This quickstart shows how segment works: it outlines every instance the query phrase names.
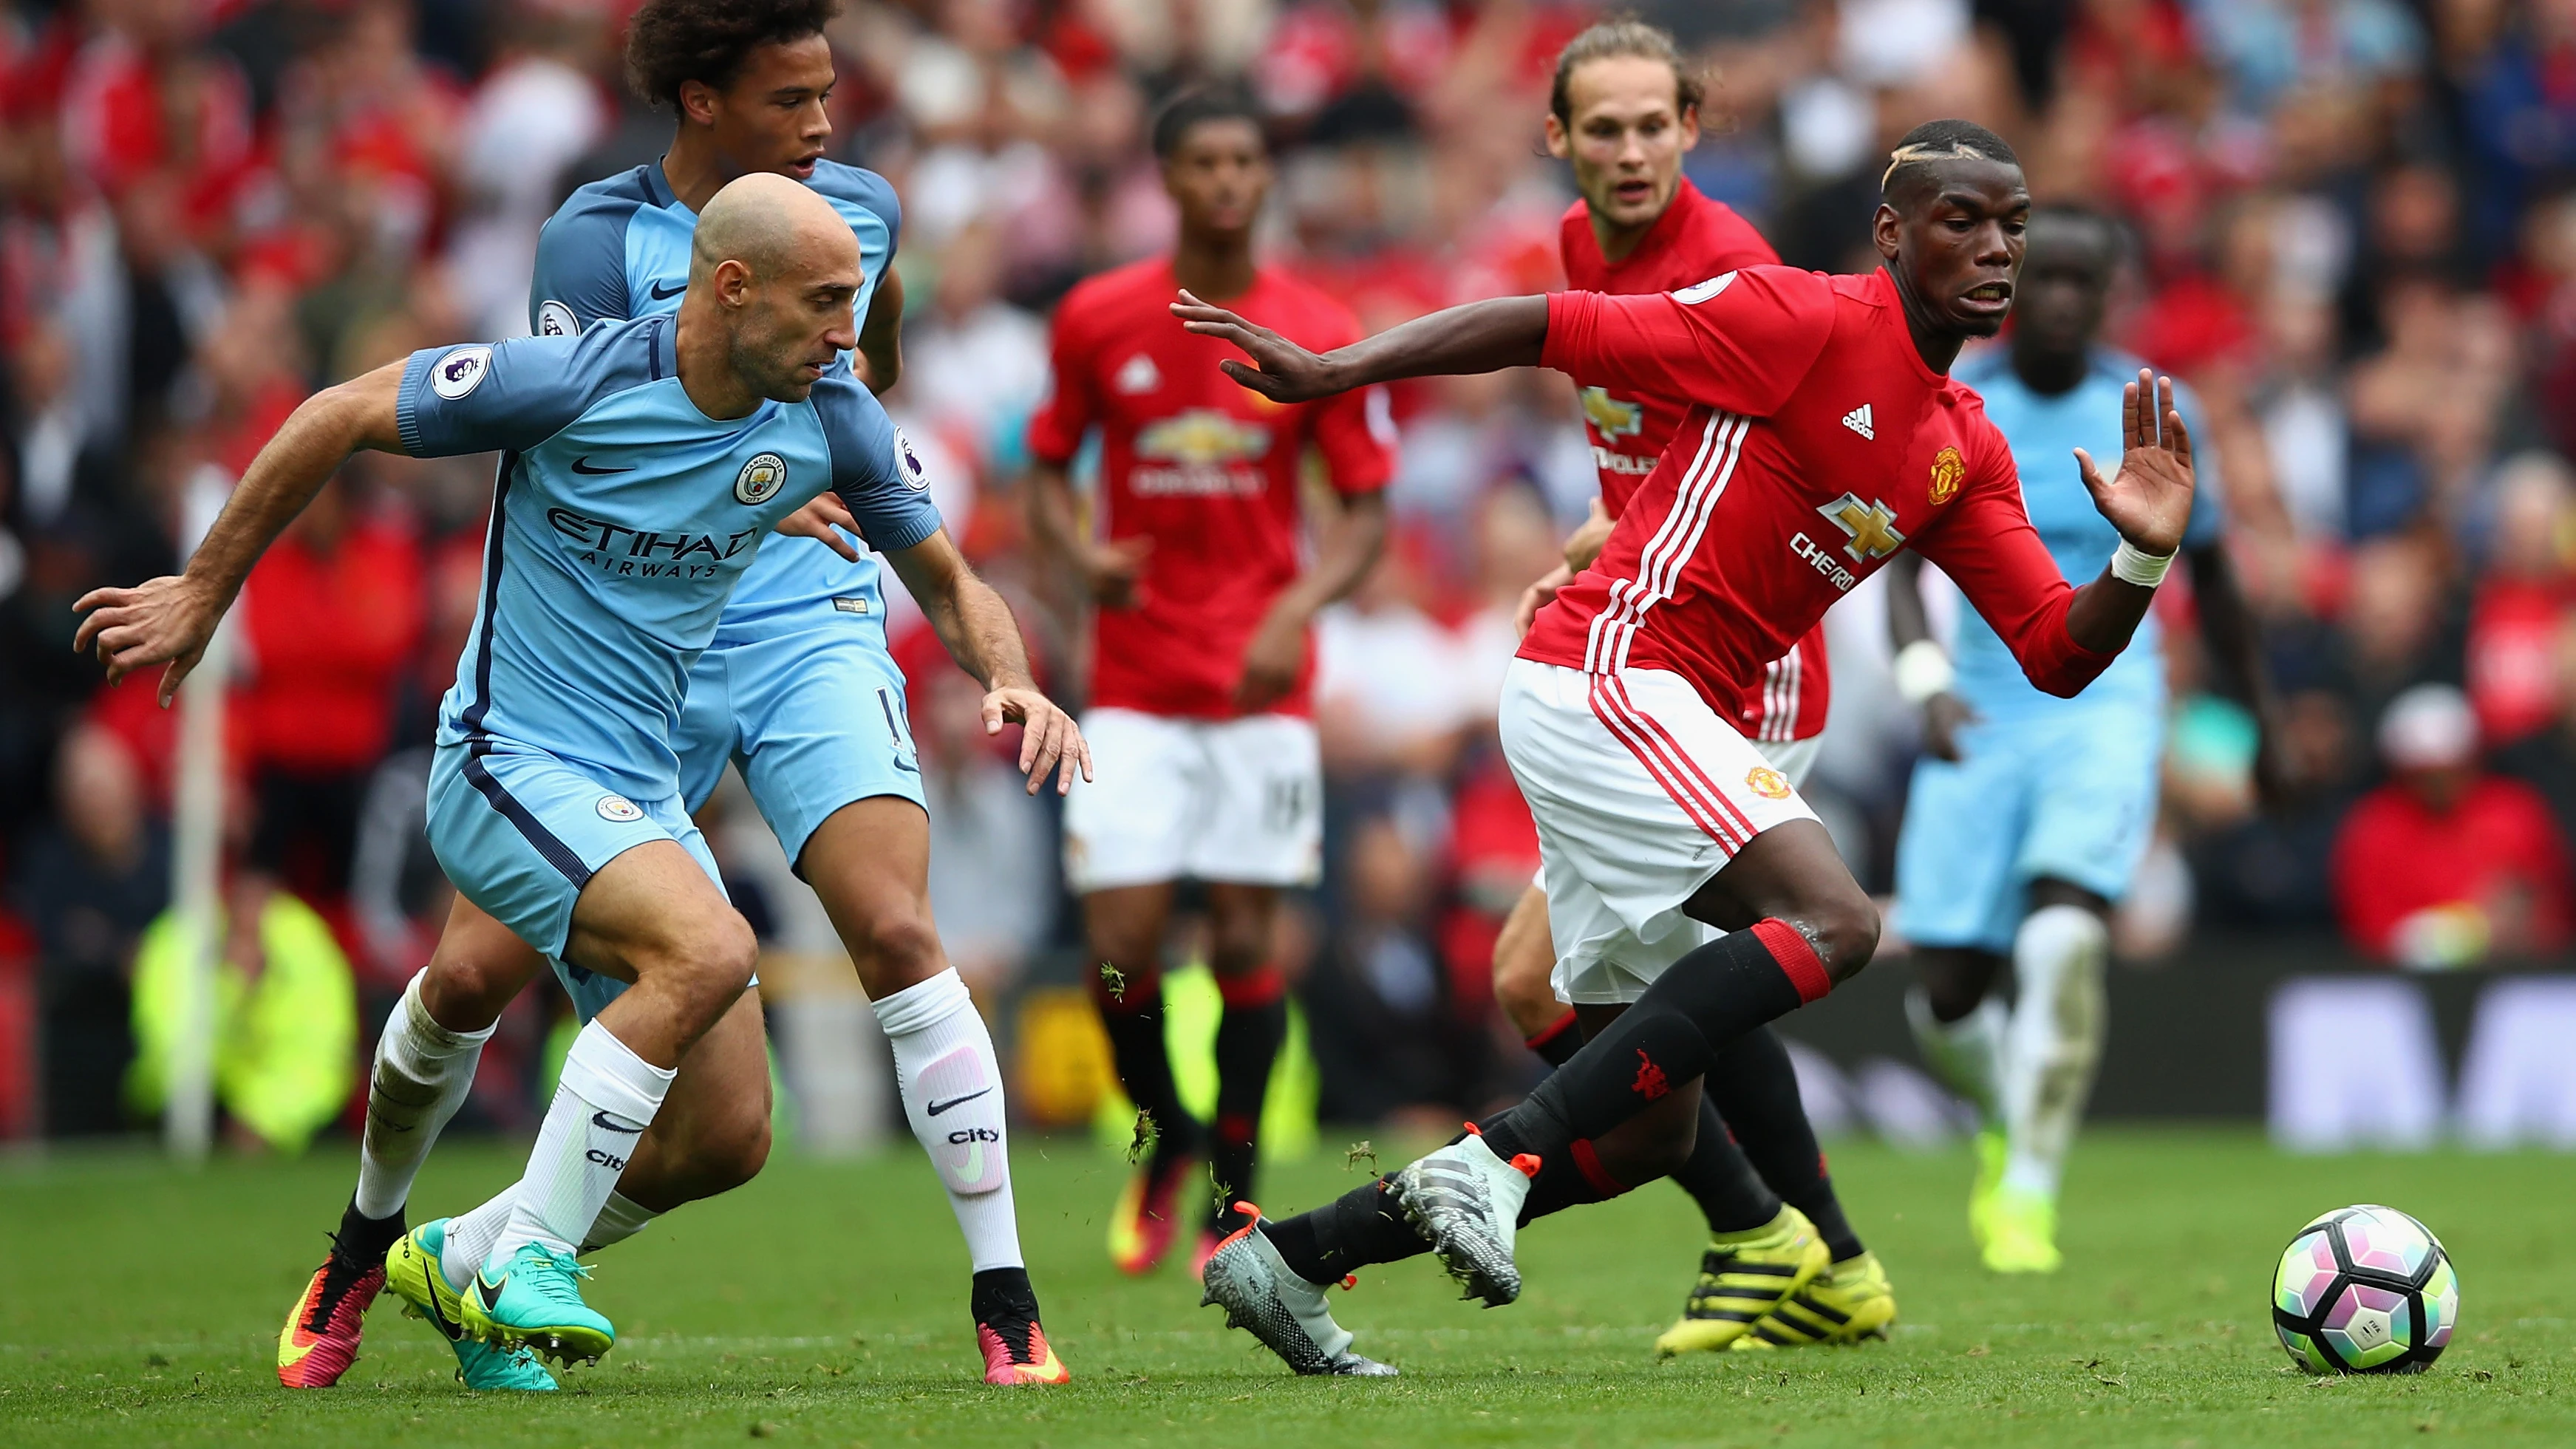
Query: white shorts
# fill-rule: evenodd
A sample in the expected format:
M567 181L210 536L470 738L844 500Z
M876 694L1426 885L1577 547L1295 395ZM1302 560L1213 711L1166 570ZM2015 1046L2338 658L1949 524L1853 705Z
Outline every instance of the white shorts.
M1551 980L1560 999L1579 1004L1631 1003L1678 957L1720 933L1684 915L1682 906L1752 838L1782 822L1814 819L1789 774L1712 710L1687 681L1669 671L1632 669L1605 676L1516 658L1507 672L1498 721L1504 751L1539 829L1544 887L1557 962Z
M1095 780L1072 791L1064 812L1064 862L1068 883L1076 893L1189 878L1236 885L1309 886L1321 878L1322 784L1318 738L1311 720L1269 713L1224 721L1166 717L1119 707L1086 711L1080 725L1093 755Z

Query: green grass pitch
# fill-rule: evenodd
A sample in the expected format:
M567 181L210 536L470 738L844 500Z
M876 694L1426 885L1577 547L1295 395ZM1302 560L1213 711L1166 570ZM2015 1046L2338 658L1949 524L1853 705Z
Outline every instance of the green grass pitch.
M2285 1158L2245 1133L2161 1130L2096 1133L2080 1146L2064 1212L2068 1269L2048 1280L1997 1280L1976 1268L1962 1227L1965 1155L1909 1156L1855 1143L1836 1152L1837 1176L1859 1229L1890 1264L1902 1311L1893 1341L1854 1349L1654 1361L1649 1343L1679 1303L1699 1246L1689 1204L1666 1185L1541 1223L1522 1238L1526 1296L1495 1312L1461 1304L1428 1258L1373 1272L1335 1307L1364 1350L1403 1367L1399 1381L1298 1381L1196 1299L1177 1267L1131 1282L1107 1266L1102 1225L1121 1167L1085 1143L1024 1138L1014 1146L1019 1211L1049 1327L1077 1382L1059 1390L990 1391L977 1381L962 1250L931 1172L909 1149L863 1165L779 1161L751 1188L680 1212L600 1259L591 1300L619 1322L619 1348L548 1399L473 1397L453 1385L449 1353L387 1295L371 1316L366 1354L335 1392L281 1391L271 1372L275 1332L349 1190L345 1151L294 1164L221 1162L191 1176L135 1154L0 1165L0 1441L10 1444L519 1445L796 1444L1066 1446L1148 1443L1419 1445L2340 1445L2370 1442L2576 1443L2576 1255L2569 1210L2576 1160L2541 1155ZM2274 1257L2310 1214L2363 1200L2414 1211L2446 1238L2463 1275L2463 1328L2445 1358L2422 1378L2314 1380L2292 1371L2268 1328L2266 1297ZM516 1149L460 1142L430 1165L414 1211L466 1207L516 1172ZM1268 1205L1299 1209L1351 1185L1339 1151L1273 1172Z

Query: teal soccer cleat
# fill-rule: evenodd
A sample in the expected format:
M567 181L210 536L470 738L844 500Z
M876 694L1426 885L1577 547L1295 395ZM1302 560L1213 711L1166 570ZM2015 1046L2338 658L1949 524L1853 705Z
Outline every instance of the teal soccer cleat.
M531 1349L567 1365L576 1360L595 1361L614 1345L613 1324L582 1301L579 1283L590 1271L571 1256L531 1241L515 1250L496 1281L488 1267L479 1272L460 1297L467 1335L493 1345Z
M425 1223L398 1240L386 1257L387 1285L405 1302L405 1314L425 1320L449 1342L459 1361L459 1377L468 1389L529 1392L554 1391L559 1385L528 1351L497 1348L467 1334L464 1323L463 1296L448 1287L441 1262L447 1218Z

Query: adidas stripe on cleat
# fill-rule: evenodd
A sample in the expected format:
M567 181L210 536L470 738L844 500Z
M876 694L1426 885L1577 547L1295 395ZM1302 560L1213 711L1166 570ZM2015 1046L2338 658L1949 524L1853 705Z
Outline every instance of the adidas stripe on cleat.
M336 1237L323 1265L317 1269L290 1311L279 1338L277 1368L280 1383L287 1388L308 1389L333 1387L358 1357L365 1313L386 1283L382 1262L355 1262L343 1256Z
M1834 1264L1785 1300L1731 1345L1733 1351L1765 1351L1779 1348L1818 1345L1846 1345L1885 1337L1897 1314L1890 1283L1875 1254L1866 1253Z
M1489 1308L1515 1302L1522 1286L1513 1251L1517 1217L1540 1163L1536 1155L1521 1153L1507 1163L1491 1150L1471 1124L1465 1137L1414 1162L1396 1175L1393 1191L1409 1220L1471 1297L1482 1299Z
M1323 1288L1294 1274L1263 1232L1258 1209L1247 1202L1236 1206L1249 1222L1219 1242L1204 1266L1202 1306L1223 1306L1228 1327L1247 1331L1302 1376L1397 1376L1397 1369L1349 1351L1352 1336L1332 1319Z
M1784 1206L1774 1221L1755 1234L1736 1235L1729 1241L1713 1240L1704 1254L1698 1279L1687 1300L1684 1315L1656 1339L1659 1356L1725 1349L1829 1267L1830 1256L1810 1222L1793 1207Z

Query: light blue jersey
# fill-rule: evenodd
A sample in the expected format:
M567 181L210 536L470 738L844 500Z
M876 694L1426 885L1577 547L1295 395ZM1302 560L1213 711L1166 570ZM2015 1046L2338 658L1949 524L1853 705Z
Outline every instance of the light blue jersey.
M2113 665L2072 700L2045 695L2030 685L1998 635L1971 611L1962 611L1956 643L1957 693L1979 717L1958 732L1959 762L1924 757L1916 763L1896 857L1896 928L1918 944L2009 953L2034 879L2059 879L2115 902L2125 895L2151 838L2155 818L2165 699L2164 662L2152 614ZM2043 397L2027 389L2000 348L1963 363L1953 374L1978 390L2014 454L2030 519L2067 579L2080 584L2097 578L2119 541L2082 484L2071 450L2081 446L2105 469L2122 453L2122 390L2139 372L2134 359L2098 351L2086 378L2068 393ZM2204 445L2195 456L2195 498L2184 546L2214 543L2222 519L2209 450ZM2206 439L2195 400L2178 389L2177 403L2196 439Z
M2066 393L2046 397L2030 390L2013 370L2007 347L1996 347L1963 362L1952 375L1980 392L1988 415L2009 442L2031 522L2068 580L2080 586L2100 575L2118 543L2118 533L2101 516L2080 478L2071 450L2082 446L2107 473L2122 455L2122 389L2138 377L2139 361L2108 350L2097 350L2084 380ZM1962 610L1955 643L1956 693L1984 718L2052 717L2113 703L2160 710L2166 692L2159 626L2152 614L2142 622L2131 643L2102 675L2071 701L2036 690L1995 631L1971 610ZM2196 441L2194 501L2183 547L2196 548L2216 541L2223 521L2214 455L2196 398L2177 384L2177 406Z
M601 321L675 313L686 284L696 213L674 197L657 161L584 186L569 198L541 231L531 292L531 327L540 335L572 334ZM764 616L791 615L806 618L836 612L865 619L882 647L883 607L878 566L872 558L854 566L816 539L789 538L772 541L741 580L727 609L728 625L759 626ZM901 210L890 184L873 172L822 159L808 182L849 223L861 249L862 283L853 308L862 321L897 246Z
M656 317L592 328L577 337L541 337L417 352L405 368L397 412L403 445L414 456L503 453L476 626L442 706L438 742L444 750L496 738L547 752L635 800L677 795L678 765L672 746L688 670L713 637L729 596L775 523L827 488L840 494L878 548L909 548L941 526L920 465L868 390L845 372L823 378L804 402L765 401L747 418L713 420L698 410L677 378L674 319Z

